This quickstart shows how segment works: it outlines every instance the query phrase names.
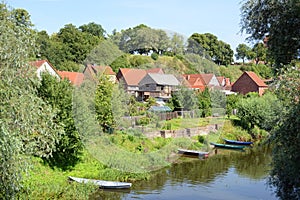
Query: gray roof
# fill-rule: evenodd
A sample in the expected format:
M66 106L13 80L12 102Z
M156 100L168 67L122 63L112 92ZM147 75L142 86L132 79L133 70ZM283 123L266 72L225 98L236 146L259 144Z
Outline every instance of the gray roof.
M152 73L148 73L148 77L149 75L158 85L162 85L177 86L180 84L176 77L174 75L170 74L164 74Z

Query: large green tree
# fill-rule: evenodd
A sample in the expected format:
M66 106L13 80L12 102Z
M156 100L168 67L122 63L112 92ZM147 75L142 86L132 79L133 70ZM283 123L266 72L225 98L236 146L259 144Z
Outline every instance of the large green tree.
M300 119L299 115L300 109L299 99L300 95L299 87L300 83L300 71L294 65L294 69L289 67L281 73L281 80L276 82L277 87L276 92L279 97L285 105L288 112L281 114L281 120L278 127L273 130L271 140L274 144L273 149L272 169L270 179L270 184L275 187L275 194L281 199L300 199L300 177L299 172L300 150L299 145L300 139L299 135L300 125Z
M32 155L43 157L50 157L55 149L55 144L60 138L62 131L61 127L57 126L53 121L55 114L49 106L40 98L36 96L36 84L38 84L38 80L34 71L27 63L28 59L35 54L34 50L35 44L32 30L30 24L29 19L25 18L24 23L15 23L22 21L16 13L18 11L8 9L6 4L0 3L0 77L1 75L0 84L0 149L0 199L18 199L18 195L22 187L22 176L28 167L25 156ZM28 12L21 12L25 14Z
M214 35L210 33L201 34L197 33L194 33L189 37L187 51L190 52L198 54L206 57L207 53L211 59L212 60L217 64L222 65L227 65L231 63L233 59L233 51L230 46L230 45L220 40Z
M300 40L300 2L297 0L280 0L276 1L272 0L247 0L242 4L241 11L241 17L242 15L241 23L242 31L244 31L248 34L250 34L250 40L260 40L267 39L267 44L273 58L274 58L277 65L290 63L291 60L299 58Z
M243 60L243 64L245 63L245 59L250 59L252 58L251 55L252 50L251 47L250 47L245 44L239 44L236 49L236 53L237 52L235 56L237 60L238 59L242 59Z
M56 111L56 115L54 119L55 123L63 128L64 132L61 138L56 144L56 149L53 153L51 157L47 158L46 160L52 167L56 166L65 170L73 166L79 161L79 157L82 149L82 145L79 134L75 126L73 115L72 100L73 88L67 79L60 80L55 77L48 74L43 74L42 77L41 84L38 88L38 95L49 105Z
M115 119L113 114L112 101L113 96L114 84L109 80L107 76L103 75L99 77L99 81L95 93L95 107L96 117L98 121L104 132L110 132L113 127L114 129L116 124Z

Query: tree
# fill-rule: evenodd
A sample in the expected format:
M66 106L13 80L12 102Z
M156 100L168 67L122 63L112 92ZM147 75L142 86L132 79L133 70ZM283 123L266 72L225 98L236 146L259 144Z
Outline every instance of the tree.
M211 115L211 100L209 90L208 88L204 88L206 89L202 92L199 92L197 96L198 100L199 108L202 112L202 117L207 117Z
M91 64L102 65L106 66L107 65L111 66L112 63L123 54L123 52L119 50L118 46L116 45L111 41L107 39L108 40L104 40L101 42L95 47L91 51L87 56L84 62L87 64ZM116 71L116 68L112 68L115 69Z
M275 187L275 194L281 199L300 199L300 186L299 182L300 178L299 174L300 158L299 137L300 121L299 114L300 110L299 97L300 93L299 90L300 72L294 65L294 70L291 66L282 72L281 80L275 82L279 89L275 89L277 94L284 104L287 110L287 113L282 113L280 122L278 127L275 127L272 132L271 142L273 143L272 166L271 175L269 181L270 184Z
M113 127L114 129L116 124L112 109L112 104L113 90L114 86L112 82L110 81L109 80L107 76L103 75L99 77L99 81L95 93L95 105L96 117L98 121L104 132L109 132L111 131Z
M237 116L240 118L242 126L246 129L251 130L256 126L262 129L269 131L276 125L280 118L280 114L284 111L281 103L275 95L269 92L260 97L256 94L251 96L247 98L241 99L237 104L237 111L238 109Z
M100 38L104 38L104 35L106 32L100 24L97 24L93 22L90 22L90 23L79 26L79 29L83 32L89 33L90 34L94 36L96 36Z
M253 55L255 59L256 65L260 64L259 63L259 61L266 61L267 55L267 49L264 45L263 43L258 43L256 44L255 44L252 50L253 51Z
M73 116L72 101L72 97L73 89L68 80L59 80L49 74L43 74L41 84L38 88L38 94L47 104L51 105L52 109L56 111L56 115L54 119L55 123L59 126L63 127L64 133L60 139L56 144L56 149L53 153L51 157L45 159L52 167L56 166L64 170L68 169L74 166L79 160L80 153L83 147L80 138L79 134L76 128Z
M214 35L210 33L201 34L197 33L194 33L189 37L188 42L188 52L193 52L206 57L207 53L211 59L212 60L217 64L222 65L227 65L231 63L232 62L233 52L231 49L230 45L220 40Z
M245 44L239 44L236 49L236 53L237 52L235 56L237 60L238 59L242 59L243 61L243 65L245 62L246 57L248 59L252 58L250 56L250 54L251 50L252 52L251 48L252 47L250 47Z
M185 87L180 87L178 91L174 92L172 95L172 99L173 107L176 108L181 108L185 110L192 110L197 109L197 99L193 90L191 90Z
M299 56L300 42L300 35L299 31L300 23L299 13L300 5L298 0L292 0L286 1L278 0L280 1L260 0L248 0L243 3L241 10L241 30L247 32L245 33L250 34L249 40L253 40L255 41L260 40L267 39L267 45L270 51L271 55L274 59L278 67L280 63L287 64L291 62L291 60L295 59Z
M57 126L53 121L55 114L49 106L43 102L43 100L36 96L36 92L35 88L38 80L32 68L26 64L28 59L35 54L34 49L35 45L33 36L32 34L33 30L26 26L21 25L16 22L14 10L9 10L5 4L0 3L0 71L0 120L0 199L18 199L20 191L22 187L22 176L28 168L28 164L26 160L26 156L31 155L42 157L49 157L55 149L55 142L60 139L62 131L61 127Z
M170 43L171 53L172 51L175 55L178 54L183 54L184 50L184 40L183 36L176 33L172 36Z

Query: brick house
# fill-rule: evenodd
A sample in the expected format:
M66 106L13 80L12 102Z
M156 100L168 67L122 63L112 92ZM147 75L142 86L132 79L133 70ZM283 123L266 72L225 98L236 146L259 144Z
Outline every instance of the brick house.
M246 94L250 92L256 92L261 96L268 87L254 72L246 71L233 83L232 87L232 91L235 92L237 92L241 94Z

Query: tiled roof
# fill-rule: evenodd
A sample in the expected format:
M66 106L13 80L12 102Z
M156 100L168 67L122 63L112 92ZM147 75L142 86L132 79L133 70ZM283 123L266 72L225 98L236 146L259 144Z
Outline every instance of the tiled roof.
M171 74L164 74L152 73L148 73L148 77L149 76L159 85L177 86L179 85L179 82L175 76Z
M213 78L214 74L201 74L201 76L203 80L205 85L208 85L212 78Z
M222 86L222 82L224 81L225 77L223 76L220 76L216 77L220 85Z
M124 68L120 69L123 75L124 81L125 81L127 85L136 86L138 86L138 83L145 77L147 73L146 70L140 69L131 69Z
M87 66L91 68L89 69L92 69L95 74L102 73L100 74L111 75L116 75L116 74L112 69L110 66L97 66L89 65Z
M164 71L160 68L151 68L153 69L148 69L146 70L148 74L149 73L155 73L164 74Z
M78 86L82 83L84 79L84 75L83 73L75 72L61 71L57 71L59 75L60 75L62 79L67 78L73 85Z
M267 87L267 86L254 72L248 71L243 72L245 73L260 87Z
M201 74L185 74L183 75L184 79L188 82L190 88L195 88L204 89L205 87L204 81L203 80Z

